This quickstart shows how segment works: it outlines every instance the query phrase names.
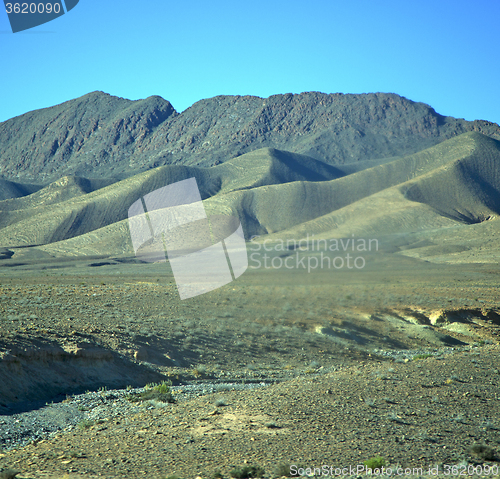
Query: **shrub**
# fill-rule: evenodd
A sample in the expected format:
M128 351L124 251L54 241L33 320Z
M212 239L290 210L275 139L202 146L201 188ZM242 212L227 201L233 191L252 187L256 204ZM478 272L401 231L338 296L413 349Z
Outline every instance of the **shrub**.
M431 354L419 354L414 356L413 355L413 360L421 360L429 358L434 356Z
M496 460L496 455L494 450L490 447L484 444L476 443L470 447L469 452L473 455L479 458L484 460L491 461Z
M383 466L385 465L385 460L381 457L377 455L367 460L363 463L366 467L373 470L374 469L379 469Z
M152 390L161 394L166 394L170 393L170 389L171 383L170 381L163 381L160 383L150 383L146 385L146 389L152 389Z
M81 429L87 429L94 425L94 421L88 420L83 420L77 424L77 427Z
M175 400L172 394L170 389L171 383L170 381L163 381L157 384L153 383L147 384L144 391L140 393L133 393L126 397L131 402L135 402L151 400L155 400L160 402L169 403L175 403Z
M264 469L258 466L244 466L242 467L233 469L230 474L232 478L239 479L262 478L264 474Z

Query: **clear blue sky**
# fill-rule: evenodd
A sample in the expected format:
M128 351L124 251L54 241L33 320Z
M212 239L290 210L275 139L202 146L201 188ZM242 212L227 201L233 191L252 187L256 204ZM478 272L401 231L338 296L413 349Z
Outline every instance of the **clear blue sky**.
M96 90L131 99L159 95L171 102L177 111L182 111L198 100L221 94L249 94L264 97L279 93L311 91L354 93L375 92L393 92L431 105L439 113L469 120L484 119L500 123L500 0L421 0L417 1L351 0L285 0L180 1L158 0L81 0L75 8L58 19L25 32L12 34L3 4L0 11L0 122L31 110L54 105Z

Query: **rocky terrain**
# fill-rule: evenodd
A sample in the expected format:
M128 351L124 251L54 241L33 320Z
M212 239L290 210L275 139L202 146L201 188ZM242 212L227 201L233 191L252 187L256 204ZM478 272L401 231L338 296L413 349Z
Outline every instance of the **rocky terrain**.
M500 477L499 336L500 126L484 121L468 122L438 115L431 107L391 94L350 95L311 93L266 98L222 96L200 101L181 114L159 96L133 102L98 92L0 123L0 335L0 479L151 477L161 479L320 476L364 477L365 466L409 469L413 477ZM238 217L246 240L248 268L238 279L205 294L181 300L169 262L144 262L132 246L127 210L135 201L168 184L195 177L209 220L217 215Z
M440 115L427 105L413 102L396 94L379 93L365 94L328 94L308 92L297 95L274 95L268 98L245 96L220 96L199 101L182 113L177 113L169 102L157 96L135 101L118 98L102 92L94 92L56 106L27 113L0 124L0 173L5 180L45 185L69 174L91 178L122 178L162 165L196 165L208 167L260 148L270 147L306 155L332 165L406 156L466 132L475 131L500 140L500 126L486 121L470 122Z
M2 267L0 306L2 359L0 389L4 419L0 429L4 442L0 466L20 471L19 478L106 477L212 477L218 470L223 477L233 477L237 468L262 467L265 477L280 477L287 465L306 467L358 465L379 454L389 465L426 468L454 464L468 467L496 465L500 445L498 409L500 309L497 292L498 266L436 265L402 257L403 264L389 258L379 262L372 259L364 272L249 270L239 280L205 295L180 302L167 265L79 260ZM172 382L174 403L151 400L132 404L125 399L147 383Z

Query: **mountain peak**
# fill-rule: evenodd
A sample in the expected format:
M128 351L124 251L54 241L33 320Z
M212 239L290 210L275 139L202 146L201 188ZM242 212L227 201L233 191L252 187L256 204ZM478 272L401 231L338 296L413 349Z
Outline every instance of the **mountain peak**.
M0 123L0 174L7 179L46 184L64 175L79 175L89 177L124 177L157 166L175 164L210 166L263 147L275 148L305 155L332 165L337 165L407 155L468 131L476 131L500 140L500 126L484 121L470 122L440 115L429 105L412 101L394 93L353 94L310 92L278 94L263 98L255 96L221 95L199 101L179 114L168 101L155 94L141 100L128 100L100 91L95 91L53 107L34 111Z

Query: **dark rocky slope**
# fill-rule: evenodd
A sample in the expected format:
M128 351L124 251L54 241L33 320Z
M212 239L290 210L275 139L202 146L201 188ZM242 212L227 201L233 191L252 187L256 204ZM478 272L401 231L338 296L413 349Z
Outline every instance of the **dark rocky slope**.
M364 94L326 94L314 92L298 94L274 95L265 99L252 96L221 96L199 101L179 115L169 102L157 96L137 101L124 100L101 92L94 92L53 107L34 111L0 123L0 173L5 179L46 185L64 175L123 178L152 167L169 164L210 166L263 147L272 147L306 155L333 165L412 154L467 131L477 131L500 140L500 126L486 121L467 121L439 115L428 105L411 101L395 94L378 93Z

